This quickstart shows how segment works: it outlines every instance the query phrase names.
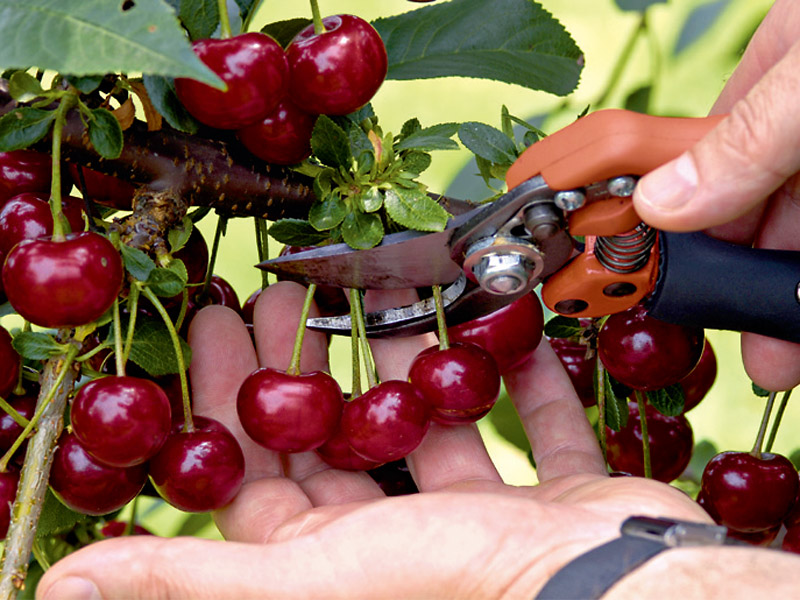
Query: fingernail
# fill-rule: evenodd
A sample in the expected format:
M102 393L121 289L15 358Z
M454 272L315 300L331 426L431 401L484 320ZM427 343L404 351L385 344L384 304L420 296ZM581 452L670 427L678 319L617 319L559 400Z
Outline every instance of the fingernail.
M73 576L69 576L57 580L54 584L50 586L42 600L102 600L99 590L93 582L89 580Z
M678 158L655 170L643 177L638 187L639 198L656 209L668 211L675 210L685 205L692 197L697 187L698 177L694 161L689 153L684 153Z

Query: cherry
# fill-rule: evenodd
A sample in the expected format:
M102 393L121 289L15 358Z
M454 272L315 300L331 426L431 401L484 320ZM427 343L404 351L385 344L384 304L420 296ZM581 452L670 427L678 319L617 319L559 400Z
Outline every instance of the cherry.
M0 305L7 301L4 290L2 282L2 277L0 277ZM0 249L0 271L2 270L2 266L5 260L5 253Z
M711 388L716 378L717 372L717 363L715 354L710 343L706 339L704 348L697 366L685 377L681 379L679 383L683 391L685 400L684 409L684 413L697 406L706 395Z
M39 193L22 193L9 199L0 211L0 251L7 253L18 243L24 239L32 239L51 235L53 230L53 222L47 194ZM66 197L62 199L62 210L73 231L78 232L83 231L84 227L83 215L84 215L82 198Z
M752 532L742 532L728 527L727 537L747 543L754 546L765 547L769 547L777 537L781 528L781 524L764 530Z
M151 480L158 493L171 505L181 510L192 512L206 512L220 508L231 502L239 492L244 478L244 457L238 442L226 427L217 421L206 417L193 416L194 431L182 432L182 425L174 426L171 434L157 455L150 460L149 472Z
M229 282L216 274L211 276L206 294L203 294L203 285L191 288L189 296L186 315L184 322L188 324L196 313L205 306L212 305L217 305L226 306L237 312L241 311L240 303L236 292Z
M477 421L488 413L496 401L500 391L500 375L492 355L475 344L455 342L446 349L439 349L438 345L425 349L414 358L409 371L409 381L417 387L431 407L431 417L434 421L446 424L457 424Z
M6 329L0 326L0 397L8 400L11 393L17 385L21 360L19 355L13 347L12 342L12 337Z
M237 134L240 140L249 151L259 158L270 163L290 165L300 162L311 154L310 140L317 116L309 114L299 109L287 99L283 99L277 108L263 119L239 130Z
M22 432L24 428L18 423L7 413L0 411L0 451L4 452L12 446ZM36 410L37 399L35 395L26 394L22 396L12 396L7 402L23 417L28 420L32 418Z
M380 463L375 461L369 460L358 455L350 446L346 436L339 425L332 436L323 444L315 450L325 463L337 469L356 471L364 471L378 467Z
M24 192L36 192L49 193L51 185L52 163L50 155L28 150L19 150L8 152L0 152L0 208L7 199Z
M22 317L39 326L55 328L80 326L96 320L108 310L116 299L123 283L123 267L120 255L109 240L95 232L69 233L63 241L53 241L49 239L24 240L14 247L6 258L2 273L4 287L10 303Z
M133 197L136 189L133 184L113 176L104 174L89 168L70 163L69 171L75 184L80 188L80 172L82 171L86 195L92 201L101 205L122 210L132 210Z
M146 379L127 376L113 376L94 379L80 388L72 404L70 415L73 431L83 447L97 460L110 466L127 467L143 463L153 456L165 442L171 427L171 412L170 403L164 391L155 383Z
M123 521L113 520L106 523L100 530L100 535L105 538L123 537L129 524ZM137 524L135 524L130 534L128 535L154 535L149 530Z
M594 386L596 371L597 356L596 352L587 358L588 346L567 338L554 338L549 341L551 346L563 365L584 407L594 406L597 402Z
M664 388L679 382L695 368L702 354L704 338L703 329L666 323L649 316L643 306L637 305L625 311L609 316L599 333L598 340L598 355L609 374L621 383L634 389L649 390Z
M529 293L505 307L471 321L447 328L452 342L471 342L487 350L494 358L502 375L527 359L538 346L542 338L543 324L543 312L538 297L533 293Z
M665 482L669 482L679 477L689 464L693 447L693 431L687 419L682 415L672 417L663 415L650 405L646 405L646 413L652 475L654 479ZM635 402L628 402L629 416L626 426L618 432L607 427L607 458L609 466L613 469L637 476L644 476L641 423L638 406Z
M405 459L400 459L372 469L368 473L386 495L390 497L412 494L419 492L418 488L411 475Z
M54 454L49 482L53 491L66 506L80 513L92 515L102 515L118 510L134 498L142 490L147 478L147 472L144 465L124 468L105 465L93 458L80 444L76 436L65 431L61 436Z
M260 32L250 32L225 39L207 39L194 42L193 49L199 58L226 83L228 90L222 91L194 80L181 78L175 80L176 93L181 102L195 118L208 126L223 129L239 129L264 118L272 112L286 93L288 82L288 65L282 48L274 39Z
M290 70L289 89L290 96L300 109L312 114L343 115L353 112L367 103L375 94L386 76L388 61L385 47L378 33L369 23L358 17L350 15L338 15L323 18L324 33L316 34L311 24L297 34L286 50Z
M745 533L770 529L780 524L794 504L800 483L796 469L788 459L779 454L765 453L755 456L751 453L730 451L718 454L711 459L706 466L701 479L701 487L708 512L721 524Z
M262 291L260 287L254 291L245 301L242 305L240 313L245 324L252 326L254 319L254 310L256 302Z
M11 518L11 511L16 495L20 474L15 468L7 468L7 470L0 473L0 538L4 538L7 534Z
M302 452L312 450L320 446L333 435L341 417L343 397L340 387L329 374L319 371L294 375L272 368L261 368L250 374L240 387L237 398L237 412L245 432L259 444L276 452Z
M390 380L377 385L358 397L345 404L342 414L342 428L349 443L355 452L365 458L381 463L387 462L405 457L419 445L428 429L430 421L430 413L428 405L422 393L413 385L404 381Z

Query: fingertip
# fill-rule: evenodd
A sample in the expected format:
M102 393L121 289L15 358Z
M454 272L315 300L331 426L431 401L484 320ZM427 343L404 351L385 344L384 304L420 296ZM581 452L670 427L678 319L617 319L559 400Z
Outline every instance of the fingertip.
M676 230L697 229L697 223L689 220L691 210L687 211L697 190L698 182L697 167L691 153L686 152L677 158L652 171L640 179L634 191L633 201L637 212L647 223L658 228Z
M102 600L102 597L97 586L90 580L79 577L68 576L57 580L48 586L40 586L37 590L36 597L41 600Z

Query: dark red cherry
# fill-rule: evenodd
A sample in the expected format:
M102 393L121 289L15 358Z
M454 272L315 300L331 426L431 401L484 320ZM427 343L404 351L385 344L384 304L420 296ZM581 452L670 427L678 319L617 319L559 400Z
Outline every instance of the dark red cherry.
M430 409L422 393L413 385L404 381L388 380L370 389L360 396L345 404L342 416L342 428L352 449L364 458L382 463L403 458L416 448L421 442L429 427L430 419Z
M244 457L240 446L228 429L218 421L205 417L193 416L195 429L191 432L184 432L181 425L176 426L160 451L149 463L149 472L152 483L162 498L178 509L191 512L205 512L221 508L231 502L239 492L244 478Z
M276 369L262 368L250 374L240 387L237 398L237 412L245 432L263 447L279 452L302 452L316 449L334 434L341 416L343 397L340 387L329 374L319 371L294 375Z
M4 399L10 400L10 394L15 388L18 382L21 360L19 355L13 347L12 342L12 337L6 329L0 326L0 396Z
M208 288L205 294L203 292L203 286L201 285L190 289L188 302L185 317L183 323L187 331L190 323L199 310L206 306L213 305L227 306L237 312L241 310L238 297L233 287L224 279L217 275L212 275L210 279Z
M237 135L246 148L253 154L263 160L271 163L288 165L300 162L311 154L310 138L316 121L316 115L312 115L300 110L288 99L284 99L274 111L261 120L239 130Z
M674 417L666 416L660 413L650 405L646 405L646 413L652 473L653 478L660 481L669 482L677 478L688 466L693 447L693 431L687 419L682 415ZM636 402L628 402L629 416L626 426L617 432L607 427L607 458L609 466L614 470L626 472L638 476L644 476L641 422Z
M100 533L103 538L123 537L129 524L123 521L113 520L108 522L100 529ZM128 535L152 535L154 534L142 526L135 524L130 534Z
M19 150L8 152L0 152L0 208L7 199L24 192L40 192L49 194L51 185L52 165L51 155L28 150Z
M180 259L184 264L187 270L189 284L199 284L204 282L209 264L209 253L207 244L202 234L198 228L194 227L191 234L185 245L173 254L173 258Z
M465 323L447 328L452 342L469 342L479 345L490 353L494 358L502 375L528 358L538 346L542 338L543 324L543 313L540 301L535 293L531 293L494 312Z
M282 48L274 39L260 32L251 32L225 39L208 39L196 41L193 45L194 53L227 84L227 91L222 91L191 79L176 78L175 85L178 98L195 118L208 126L223 129L238 129L262 119L272 112L286 93L288 82L288 65Z
M372 469L368 473L386 495L390 497L412 494L419 492L408 467L405 459L400 459Z
M323 18L324 33L316 34L311 24L297 34L286 50L290 70L289 89L290 96L300 109L312 114L343 115L351 113L366 104L375 94L386 76L388 61L385 47L378 33L369 23L358 17L350 15L338 15Z
M4 304L7 300L5 295L4 288L2 282L2 278L0 275L0 304ZM0 272L1 272L3 264L5 260L5 253L0 249Z
M22 432L24 428L18 423L8 414L0 410L0 451L4 452L12 446ZM4 396L12 407L23 417L28 420L32 418L36 410L37 399L35 395L26 394L22 396Z
M111 376L93 380L81 387L73 400L70 415L73 431L83 447L97 460L112 466L127 467L143 463L153 456L163 445L171 429L171 412L169 400L163 390L155 383L146 379L127 376Z
M591 353L591 357L587 358L588 346L567 338L554 338L549 341L551 346L564 367L584 407L594 406L597 402L594 387L594 383L596 372L597 356L596 352Z
M769 547L777 537L781 528L780 524L771 528L753 532L742 532L728 527L727 537L738 540L754 546L763 547Z
M242 320L248 325L252 325L254 318L254 309L257 300L263 289L259 288L250 295L242 305L241 310Z
M730 452L719 453L711 459L706 466L701 479L701 487L709 513L725 526L747 533L770 529L781 523L791 509L797 497L799 481L797 471L789 460L780 454L764 453L754 457L750 452Z
M496 401L500 391L500 375L492 355L476 344L454 342L448 349L440 350L438 345L428 348L417 355L410 366L409 380L422 394L431 408L431 418L435 421L446 424L457 424L477 421L488 413Z
M323 444L315 450L325 463L336 469L356 471L364 471L378 467L381 463L374 461L365 459L359 455L351 448L347 439L341 427L337 427L332 436Z
M12 507L15 500L20 475L18 471L12 467L8 467L6 471L0 473L0 539L5 538L10 524Z
M628 387L641 390L655 390L675 384L688 375L697 364L703 351L704 335L702 329L666 323L649 316L643 306L637 305L623 312L611 315L606 321L598 335L598 348L599 358L611 376Z
M49 482L53 491L62 502L71 509L84 514L97 515L107 514L121 508L135 497L141 490L146 482L147 472L144 465L124 468L106 465L93 458L80 444L75 435L65 431L59 440L53 459Z
M0 250L7 254L15 245L24 239L33 239L51 235L53 230L52 214L48 201L49 195L42 193L23 193L10 198L0 210ZM83 199L71 197L63 197L62 202L62 210L70 225L73 232L80 232L84 230L83 211Z
M717 363L715 354L711 345L707 339L700 359L696 367L685 377L680 381L680 385L683 391L685 400L684 409L684 413L697 406L710 390L717 376Z
M108 310L116 299L123 283L123 267L120 255L109 240L95 232L71 233L62 242L48 239L25 240L13 248L6 258L2 273L4 287L10 303L21 316L39 326L56 328L81 326L99 318Z
M89 168L70 163L69 171L75 184L80 188L80 171L82 171L86 194L89 199L101 205L122 210L132 210L133 197L136 189L132 183L112 176L104 174Z

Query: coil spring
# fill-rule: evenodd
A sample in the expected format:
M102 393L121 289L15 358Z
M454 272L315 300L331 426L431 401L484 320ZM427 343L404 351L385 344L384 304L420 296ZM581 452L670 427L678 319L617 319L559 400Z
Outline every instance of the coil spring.
M595 255L598 261L608 270L622 274L634 272L642 268L649 260L650 252L656 240L657 231L644 223L640 223L637 227L630 231L619 235L604 237L597 237L595 247Z

